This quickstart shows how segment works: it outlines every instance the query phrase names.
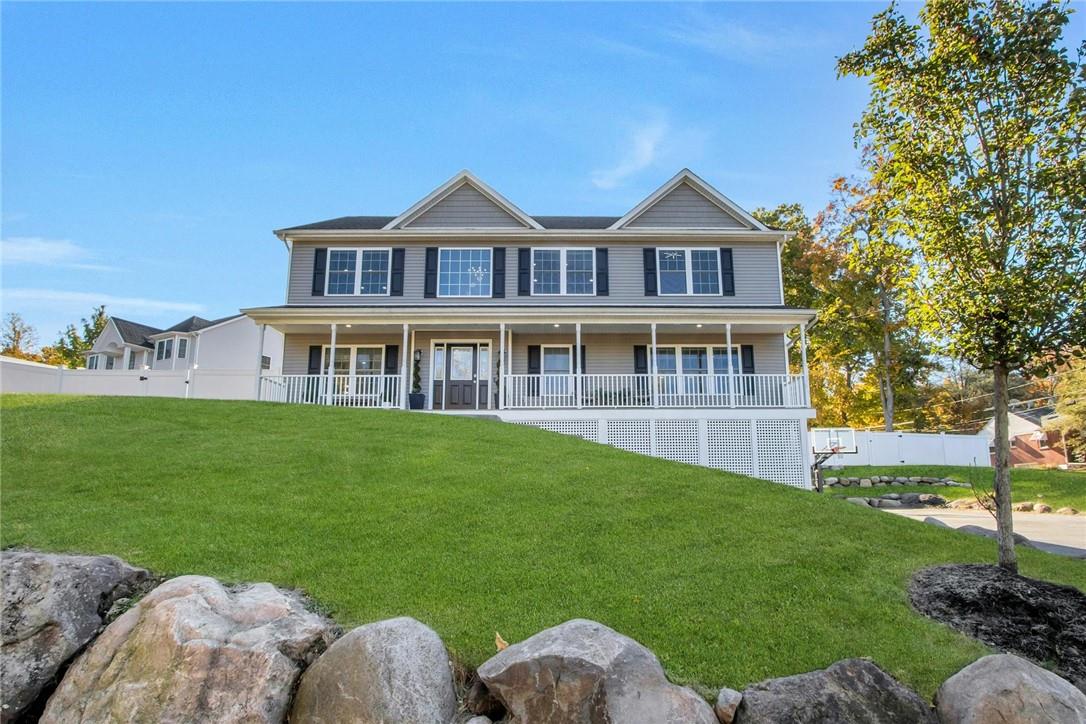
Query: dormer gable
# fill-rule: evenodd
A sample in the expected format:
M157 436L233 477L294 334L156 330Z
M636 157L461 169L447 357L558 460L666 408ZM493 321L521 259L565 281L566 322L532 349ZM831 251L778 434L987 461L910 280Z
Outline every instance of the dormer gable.
M462 229L485 228L538 229L542 228L536 221L469 171L463 170L384 226L384 230L399 229Z
M683 169L612 225L611 229L689 228L754 230L765 231L770 230L733 202L688 169Z

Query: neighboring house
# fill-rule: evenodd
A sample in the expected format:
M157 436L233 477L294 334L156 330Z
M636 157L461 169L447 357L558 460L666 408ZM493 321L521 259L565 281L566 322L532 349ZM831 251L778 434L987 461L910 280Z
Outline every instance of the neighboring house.
M756 475L805 488L810 484L806 420L812 417L805 370L789 370L789 345L800 341L816 312L784 305L779 249L789 233L770 229L686 169L622 216L530 216L468 171L460 173L397 216L349 216L276 231L289 253L286 304L241 311L285 336L282 374L265 375L260 389L262 399L362 407L407 407L416 373L419 393L410 402L427 410L487 414L649 454Z
M257 350L261 348L260 364L264 371L278 374L282 370L283 336L276 331L265 332L242 313L217 320L208 320L193 316L167 329L161 329L114 317L109 318L105 327L87 354L87 370L186 370L200 367L209 370L255 370L257 363Z
M1052 406L1045 406L1029 409L1012 410L1008 414L1008 424L1010 443L1010 465L1015 466L1053 466L1066 465L1069 459L1059 430L1046 430L1044 424L1058 416ZM994 419L990 419L978 434L986 437L991 445L994 441Z

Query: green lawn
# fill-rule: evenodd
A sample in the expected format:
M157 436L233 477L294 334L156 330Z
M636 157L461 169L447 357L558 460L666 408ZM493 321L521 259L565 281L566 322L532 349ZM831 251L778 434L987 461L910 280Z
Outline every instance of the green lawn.
M1014 468L1012 472L1012 498L1014 502L1029 501L1046 503L1056 509L1067 506L1086 512L1086 473L1046 469ZM868 477L872 475L938 477L947 477L962 482L980 482L985 490L991 490L994 471L989 467L972 468L964 466L852 466L840 471L826 471L825 476ZM850 487L843 489L829 489L835 494L860 497L883 494L887 492L934 492L949 500L966 497L974 499L974 492L968 488L936 488L921 485L865 488Z
M460 661L476 666L492 654L495 630L511 642L573 617L594 618L642 641L658 654L672 678L704 691L815 669L846 657L867 655L928 696L943 679L986 651L981 645L914 613L907 604L906 581L918 567L949 561L994 561L993 542L855 506L838 499L710 470L654 459L520 426L451 416L251 403L157 399L8 396L2 399L3 545L112 554L164 574L201 573L233 582L265 580L303 589L346 626L398 615L413 615L437 630ZM1086 564L1032 550L1020 551L1023 573L1086 588Z

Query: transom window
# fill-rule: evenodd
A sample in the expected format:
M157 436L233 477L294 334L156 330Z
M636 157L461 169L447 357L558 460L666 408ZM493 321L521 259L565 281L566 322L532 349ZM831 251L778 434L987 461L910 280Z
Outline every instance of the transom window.
M391 269L390 258L392 249L329 249L328 254L326 281L326 295L387 295L389 291Z
M595 249L566 249L532 249L533 295L595 295Z
M488 248L441 248L439 252L438 283L438 297L491 297L492 250Z
M379 345L368 345L346 346L336 345L333 363L334 375L375 375L383 373L384 347ZM321 371L325 372L328 368L330 346L323 347Z
M659 291L660 295L719 295L721 287L719 253L718 249L657 249L658 261Z

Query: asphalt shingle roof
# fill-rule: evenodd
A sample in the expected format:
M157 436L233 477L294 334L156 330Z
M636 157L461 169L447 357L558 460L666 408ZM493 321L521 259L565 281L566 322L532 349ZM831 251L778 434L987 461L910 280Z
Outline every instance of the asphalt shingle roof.
M163 331L167 332L190 333L196 331L242 316L241 314L236 314L214 320L208 320L195 316L190 317Z
M114 317L110 317L125 343L139 345L153 349L153 345L148 338L151 335L161 333L163 330L150 326Z
M326 230L380 230L396 217L390 216L346 216L288 228L283 231ZM546 229L606 229L622 217L615 216L533 216L535 220Z

